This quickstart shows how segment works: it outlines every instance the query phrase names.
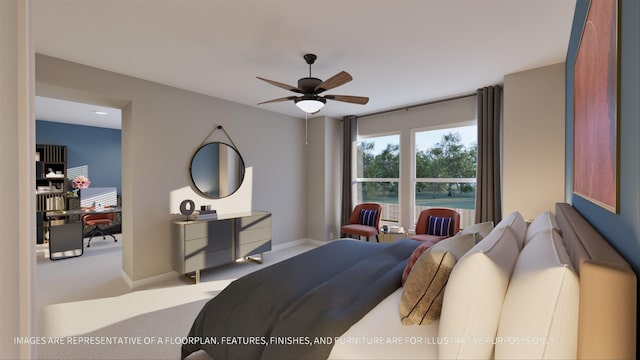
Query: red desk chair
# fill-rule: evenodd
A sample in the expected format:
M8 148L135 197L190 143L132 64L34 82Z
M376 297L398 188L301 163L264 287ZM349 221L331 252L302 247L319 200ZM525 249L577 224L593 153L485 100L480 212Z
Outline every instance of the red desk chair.
M83 223L85 227L94 227L89 234L90 237L86 247L90 247L91 238L98 233L101 233L105 240L107 235L111 236L116 243L117 241L116 237L108 231L108 226L112 224L115 218L115 212L109 213L91 214L83 216Z

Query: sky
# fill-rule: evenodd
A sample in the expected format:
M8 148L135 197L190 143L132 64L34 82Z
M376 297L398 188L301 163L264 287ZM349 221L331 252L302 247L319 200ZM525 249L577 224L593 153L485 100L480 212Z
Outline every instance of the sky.
M442 139L442 136L451 132L458 132L461 136L463 144L467 147L474 143L477 143L477 129L476 125L462 127L431 130L416 132L416 146L419 151L423 151L434 146L438 142ZM384 150L389 142L390 143L399 144L399 134L393 134L395 135L390 135L366 139L357 139L360 140L371 141L373 140L375 144L373 154L378 154Z

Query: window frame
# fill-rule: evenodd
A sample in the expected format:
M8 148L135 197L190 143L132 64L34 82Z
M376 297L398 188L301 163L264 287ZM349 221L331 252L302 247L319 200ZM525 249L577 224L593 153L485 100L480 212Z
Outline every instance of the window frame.
M452 130L458 128L472 126L476 126L477 130L477 120L476 120L459 123L445 124L444 125L415 128L410 129L411 154L410 158L411 162L411 168L409 186L409 199L410 203L409 212L409 218L413 219L412 223L414 226L418 219L419 213L415 210L417 209L416 200L416 187L418 183L477 183L477 168L476 170L476 178L417 178L417 147L416 137L418 133L431 131L444 130ZM474 206L474 213L475 211L475 204Z
M401 194L402 190L401 182L402 176L402 147L401 142L402 138L402 134L400 130L394 131L363 135L357 135L355 142L353 144L354 148L352 152L353 156L352 163L355 166L352 166L352 177L354 180L352 184L352 200L354 204L358 203L358 196L360 195L358 191L358 184L364 183L381 182L392 182L397 184L398 202L398 209L402 208ZM361 141L365 141L368 139L384 137L387 136L398 136L398 178L370 178L358 177L358 145ZM402 214L399 209L397 222L386 219L381 219L381 224L387 224L396 225L402 223Z

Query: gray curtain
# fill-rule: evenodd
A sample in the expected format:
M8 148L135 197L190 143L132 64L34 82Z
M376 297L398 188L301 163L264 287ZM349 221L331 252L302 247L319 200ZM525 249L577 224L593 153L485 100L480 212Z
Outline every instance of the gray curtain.
M502 103L502 87L497 85L482 88L477 90L478 165L477 172L476 207L476 223L492 221L497 224L502 219L501 198L501 158L500 149L501 145L500 136L501 111Z
M343 117L343 143L342 180L342 192L341 215L341 224L344 225L349 223L349 219L353 208L352 199L352 184L353 180L351 176L352 172L352 143L356 140L357 132L357 117L353 115Z

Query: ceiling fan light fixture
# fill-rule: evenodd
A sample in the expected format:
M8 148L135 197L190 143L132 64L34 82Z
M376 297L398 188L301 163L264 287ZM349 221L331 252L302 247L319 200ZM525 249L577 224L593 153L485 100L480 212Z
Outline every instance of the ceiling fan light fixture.
M326 99L314 96L305 96L301 98L296 100L295 101L296 106L306 113L314 113L318 111L326 104Z
M256 78L278 87L299 94L303 94L300 96L288 96L258 103L258 105L293 100L297 107L307 114L314 114L321 110L326 103L326 99L348 103L366 105L369 97L342 95L326 95L320 96L319 94L347 83L353 79L351 75L345 71L341 71L328 79L324 81L318 78L312 77L311 70L311 66L315 61L317 57L313 54L306 54L304 58L309 67L309 76L298 80L298 87L259 77Z

